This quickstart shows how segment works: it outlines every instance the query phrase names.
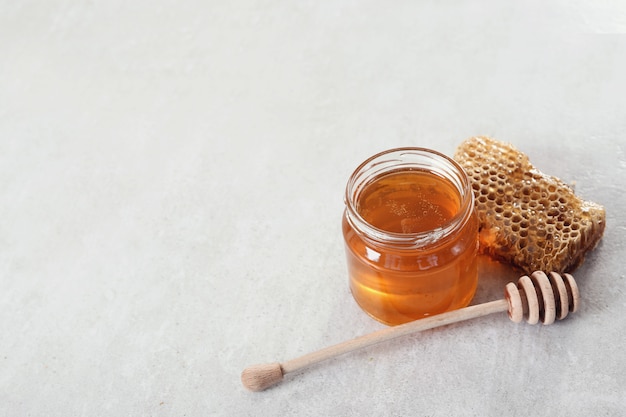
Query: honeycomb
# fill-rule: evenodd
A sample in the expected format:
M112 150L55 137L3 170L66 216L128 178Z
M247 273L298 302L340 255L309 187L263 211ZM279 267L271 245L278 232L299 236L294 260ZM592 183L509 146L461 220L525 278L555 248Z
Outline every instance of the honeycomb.
M585 254L597 245L605 229L605 209L601 205L580 199L569 186L557 178L540 172L530 162L528 157L511 145L486 137L472 137L459 145L453 158L466 170L471 182L480 226L479 236L481 252L519 267L528 274L537 271L571 272L583 263Z

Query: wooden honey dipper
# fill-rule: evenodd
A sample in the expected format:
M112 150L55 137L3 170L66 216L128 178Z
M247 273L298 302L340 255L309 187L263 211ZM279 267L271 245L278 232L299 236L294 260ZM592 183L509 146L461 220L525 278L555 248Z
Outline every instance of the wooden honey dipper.
M248 367L240 374L244 387L252 391L261 391L281 381L285 375L302 369L316 363L350 352L376 344L413 333L488 315L494 313L508 311L509 318L518 324L525 316L528 324L535 324L540 321L545 325L551 324L557 319L564 319L570 312L576 312L581 302L577 285L572 275L550 272L547 276L544 272L536 271L529 276L521 276L517 284L508 283L505 288L505 298L436 315L382 330L334 345L282 363L259 364Z

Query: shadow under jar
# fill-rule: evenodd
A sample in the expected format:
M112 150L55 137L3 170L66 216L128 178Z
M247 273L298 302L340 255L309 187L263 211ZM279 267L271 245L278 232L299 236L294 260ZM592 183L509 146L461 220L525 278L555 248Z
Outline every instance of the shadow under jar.
M362 309L374 318L388 325L395 325L467 306L473 298L477 284L478 221L474 209L473 195L468 177L455 161L437 151L421 148L399 148L381 152L362 163L351 176L346 187L345 202L346 206L342 222L351 292Z

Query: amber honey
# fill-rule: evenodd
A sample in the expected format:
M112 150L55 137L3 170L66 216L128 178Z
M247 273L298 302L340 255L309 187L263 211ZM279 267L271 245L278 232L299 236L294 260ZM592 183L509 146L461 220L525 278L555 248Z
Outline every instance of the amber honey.
M351 292L361 308L377 320L390 325L399 324L468 305L474 294L477 282L477 267L478 225L469 181L463 170L452 160L436 152L419 148L402 148L381 153L364 162L351 177L346 192L346 209L343 221L343 227Z

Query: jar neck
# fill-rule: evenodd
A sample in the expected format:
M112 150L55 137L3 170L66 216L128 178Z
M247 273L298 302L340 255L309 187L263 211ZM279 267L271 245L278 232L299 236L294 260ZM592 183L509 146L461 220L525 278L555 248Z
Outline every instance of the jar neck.
M377 246L390 247L398 249L417 249L444 241L448 237L464 227L471 218L474 207L474 198L468 176L463 169L455 161L443 154L429 149L412 147L387 150L373 156L361 164L352 174L347 184L345 193L346 219L352 228L364 239ZM390 232L376 227L365 220L358 210L359 199L364 189L375 180L389 173L419 170L442 178L450 182L458 193L460 205L457 213L446 223L434 229L413 233L400 233Z

